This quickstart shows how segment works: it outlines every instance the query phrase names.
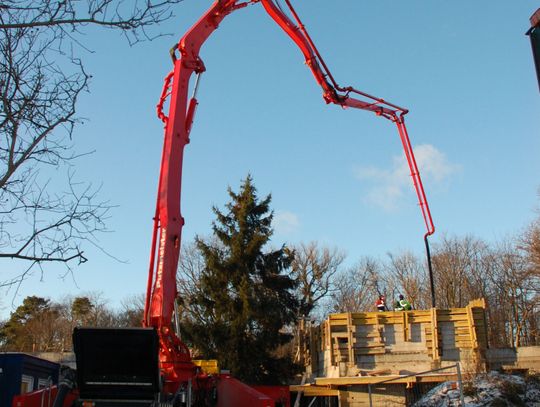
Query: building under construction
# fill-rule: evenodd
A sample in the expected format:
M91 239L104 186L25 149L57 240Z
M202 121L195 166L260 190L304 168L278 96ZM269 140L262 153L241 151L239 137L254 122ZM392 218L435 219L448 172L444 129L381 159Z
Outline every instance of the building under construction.
M345 407L397 405L408 405L415 396L421 394L434 385L448 381L456 382L461 377L499 367L540 366L540 348L533 348L531 354L521 358L518 352L504 352L489 349L487 337L486 305L484 299L471 301L465 308L378 312L363 312L330 314L322 324L314 326L305 323L301 325L296 357L306 367L302 384L290 387L297 395L298 400L304 400L313 405L324 405Z

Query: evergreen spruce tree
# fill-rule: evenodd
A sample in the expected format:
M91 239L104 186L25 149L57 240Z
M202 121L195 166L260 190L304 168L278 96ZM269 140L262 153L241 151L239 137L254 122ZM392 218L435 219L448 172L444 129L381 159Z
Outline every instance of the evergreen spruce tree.
M205 269L200 279L201 290L191 301L190 307L196 307L200 316L196 321L193 317L183 324L184 338L206 358L217 358L221 368L229 369L236 378L251 384L276 384L287 381L297 371L289 355L279 355L277 349L289 342L293 337L283 329L294 323L298 303L293 293L296 282L287 275L293 256L284 246L277 250L263 252L273 232L271 225L273 214L269 209L271 195L262 200L258 199L252 177L248 175L237 194L228 188L231 200L223 213L217 207L212 208L217 218L213 223L214 242L209 243L197 238L196 243L205 260Z

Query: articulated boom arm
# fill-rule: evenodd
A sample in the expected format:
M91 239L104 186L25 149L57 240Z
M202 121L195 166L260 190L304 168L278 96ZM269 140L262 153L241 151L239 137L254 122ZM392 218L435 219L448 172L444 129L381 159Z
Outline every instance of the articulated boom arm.
M176 295L176 274L179 258L182 227L184 223L180 208L182 164L184 147L189 141L191 126L197 104L196 93L198 85L198 76L206 69L199 55L200 48L226 16L237 9L260 2L268 13L299 47L317 82L321 86L326 103L370 111L395 123L402 141L427 230L424 238L434 233L434 226L404 121L405 109L350 87L340 87L334 79L291 4L289 0L285 0L295 22L290 18L271 0L255 0L244 2L237 0L216 0L210 8L182 38L175 49L179 50L180 58L176 58L174 49L171 54L174 62L174 69L166 78L162 94L157 107L158 115L165 125L165 133L154 225L144 320L144 325L157 328L160 339L160 365L168 384L185 382L194 373L187 348L171 330ZM195 73L197 78L193 94L190 98L188 92L191 76ZM162 110L167 97L170 101L168 117Z
M404 117L408 110L358 90L352 87L342 87L338 85L289 0L285 1L296 22L295 23L275 4L274 0L260 0L267 12L291 38L298 46L304 55L306 64L311 70L315 78L323 90L323 97L326 102L337 104L345 108L348 107L371 111L378 115L388 119L396 124L413 181L426 227L426 233L424 237L427 245L427 237L434 233L434 226L415 158L406 127Z

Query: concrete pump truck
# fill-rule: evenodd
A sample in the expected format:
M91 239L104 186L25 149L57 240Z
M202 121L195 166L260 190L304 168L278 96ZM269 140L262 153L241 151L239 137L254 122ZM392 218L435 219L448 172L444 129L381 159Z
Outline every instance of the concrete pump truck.
M275 401L225 374L212 377L198 371L191 359L189 350L174 330L175 302L177 295L176 278L184 220L180 211L183 151L188 142L198 102L197 97L200 76L207 70L200 56L201 46L229 14L245 7L260 4L268 14L285 32L299 48L305 58L305 62L320 87L325 102L347 108L366 110L396 125L410 171L426 228L424 238L429 263L428 237L435 232L432 218L405 124L407 109L349 86L339 86L289 0L282 0L284 5L278 4L278 0L216 0L211 6L171 50L174 68L166 78L156 112L165 125L164 141L153 230L143 327L126 329L76 328L73 335L77 364L77 387L70 393L57 391L55 407L74 405L103 407L136 406L160 406L183 407L216 405L229 406L269 407L275 405ZM32 397L19 397L17 406L39 406ZM189 94L190 83L194 75L193 94ZM168 112L163 108L168 99Z

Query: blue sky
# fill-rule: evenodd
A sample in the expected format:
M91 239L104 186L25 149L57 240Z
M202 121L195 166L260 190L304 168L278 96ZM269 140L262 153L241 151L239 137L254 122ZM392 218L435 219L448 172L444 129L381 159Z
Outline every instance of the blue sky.
M525 34L530 16L540 5L537 1L474 0L390 2L299 0L293 2L339 84L352 86L410 109L407 123L437 230L431 241L436 242L444 235L473 235L493 243L519 231L536 216L540 178L540 128L538 124L540 100L529 41ZM200 52L207 69L201 80L198 111L184 160L182 208L186 222L182 240L211 233L212 205L222 206L228 201L227 186L237 189L241 180L251 172L261 196L272 193L275 214L274 245L314 241L346 251L350 264L365 255L383 258L388 253L409 250L423 256L424 226L410 179L405 168L398 136L393 124L367 112L326 105L298 49L266 14L259 3L228 16ZM90 291L103 293L113 307L127 296L145 291L163 128L154 111L166 73L172 68L168 50L212 3L208 1L185 0L175 8L176 17L158 29L173 35L130 48L118 33L90 29L83 41L94 52L83 55L87 70L93 75L90 90L81 100L78 114L89 119L76 130L75 142L78 152L95 150L95 154L81 158L76 168L77 177L101 186L101 197L116 205L108 224L111 232L100 237L100 245L122 263L89 246L86 251L90 261L75 270L74 277L63 278L55 267L28 279L13 299L13 292L5 293L1 312L4 317L28 295L41 295L57 300L66 294L79 295ZM16 271L16 264L2 264L7 273Z

